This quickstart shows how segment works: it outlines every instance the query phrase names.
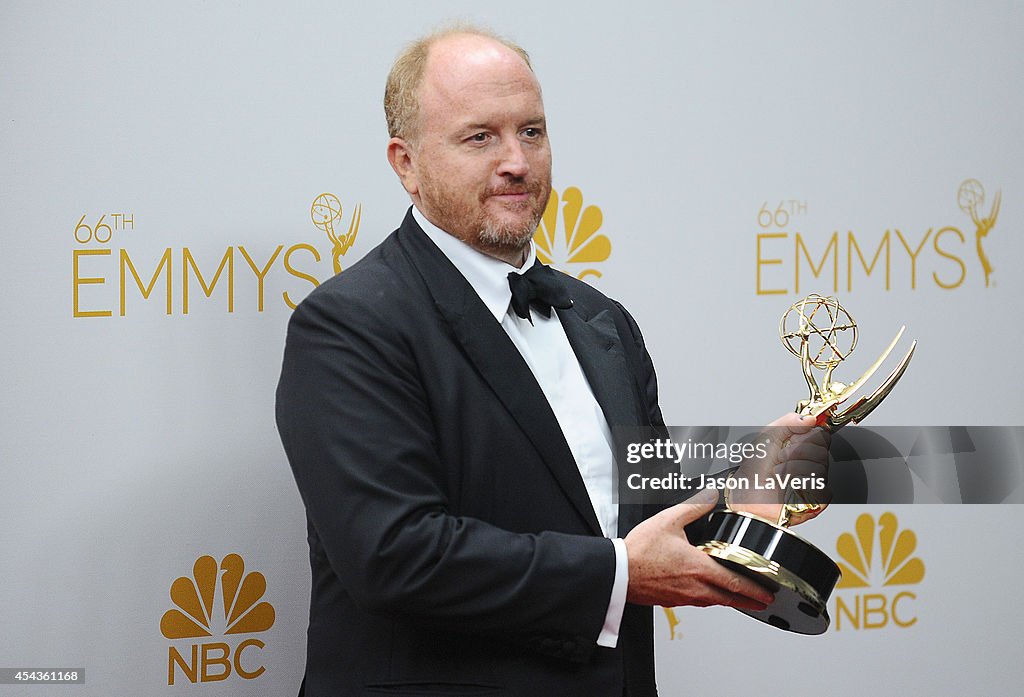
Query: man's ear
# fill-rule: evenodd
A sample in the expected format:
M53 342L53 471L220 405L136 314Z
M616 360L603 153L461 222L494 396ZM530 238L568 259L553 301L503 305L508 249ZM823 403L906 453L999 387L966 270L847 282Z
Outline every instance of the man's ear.
M392 137L389 141L387 147L387 157L390 164L397 175L406 191L412 196L418 195L419 185L415 170L414 153L412 145L404 139L397 137Z

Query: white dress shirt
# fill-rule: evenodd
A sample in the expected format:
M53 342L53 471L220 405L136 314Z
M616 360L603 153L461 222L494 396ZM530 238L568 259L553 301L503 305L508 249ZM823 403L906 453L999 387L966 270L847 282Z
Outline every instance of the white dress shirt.
M567 338L556 311L548 318L531 311L533 324L510 311L511 292L507 277L510 272L524 273L534 264L536 253L532 240L527 259L520 269L480 252L430 223L417 208L413 207L413 215L417 223L462 274L513 342L537 380L553 411L580 472L605 537L617 534L618 511L613 499L613 446L609 426ZM622 539L613 538L616 560L615 577L603 628L597 640L598 645L612 647L616 646L628 585L628 565L625 545Z

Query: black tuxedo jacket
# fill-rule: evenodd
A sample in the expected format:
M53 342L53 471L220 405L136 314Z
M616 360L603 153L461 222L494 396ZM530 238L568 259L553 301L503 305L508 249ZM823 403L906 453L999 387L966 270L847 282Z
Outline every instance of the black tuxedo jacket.
M418 227L410 213L397 231L355 265L314 290L291 317L277 399L277 424L307 512L312 581L305 689L307 697L382 695L646 696L655 694L651 608L627 605L616 649L596 646L612 588L615 563L612 542L603 537L576 464L541 389L510 339L455 267ZM563 276L575 305L558 313L569 340L610 425L662 425L655 374L636 324L620 306L583 282ZM638 506L620 506L619 535L624 535L645 513Z

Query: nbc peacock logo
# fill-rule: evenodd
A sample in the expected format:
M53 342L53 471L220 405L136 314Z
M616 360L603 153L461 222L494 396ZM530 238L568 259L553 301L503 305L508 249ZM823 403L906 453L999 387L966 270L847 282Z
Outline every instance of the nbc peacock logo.
M839 565L842 572L835 598L835 630L852 629L879 629L892 625L902 628L913 626L919 620L913 613L912 604L917 598L916 594L905 587L919 585L925 577L925 564L916 554L918 538L912 529L900 529L897 517L890 511L875 518L867 513L860 515L855 523L853 532L844 532L838 537L836 547L840 558ZM852 596L842 591L853 591ZM876 592L864 591L873 588Z
M190 683L222 681L234 674L244 679L255 679L267 670L254 654L262 651L267 645L259 639L251 637L239 641L235 639L269 630L275 622L275 611L270 603L262 600L267 590L266 576L259 572L246 572L244 561L239 554L227 554L219 564L213 556L203 555L194 562L192 576L183 576L174 580L170 587L170 598L175 606L164 613L160 622L161 633L169 640L198 640L222 635L232 641L194 642L185 650L190 654L187 658L174 644L168 648L168 685L174 685L178 669Z
M585 205L582 193L578 187L567 187L560 196L553 188L546 207L533 239L537 247L537 255L541 262L551 265L582 280L591 276L599 278L603 275L595 266L607 260L611 254L611 242L607 236L598 232L603 222L602 211L595 205ZM561 213L561 225L559 225L559 213Z

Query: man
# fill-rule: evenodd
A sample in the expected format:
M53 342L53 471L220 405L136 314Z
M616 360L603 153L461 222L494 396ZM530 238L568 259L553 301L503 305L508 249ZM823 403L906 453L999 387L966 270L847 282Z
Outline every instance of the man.
M384 97L389 129L388 159L414 204L399 229L358 263L312 292L292 317L278 396L278 426L307 511L313 580L305 695L579 695L589 697L655 695L651 605L722 605L762 609L772 596L756 584L729 571L689 544L682 528L711 510L714 495L667 509L641 523L644 511L612 502L612 426L663 426L653 367L636 324L621 307L586 284L538 266L538 280L525 280L536 258L530 242L550 193L551 158L540 88L523 50L476 29L445 31L415 43L395 62ZM550 296L539 308L513 296L510 281ZM794 416L784 422L795 434L811 428Z

